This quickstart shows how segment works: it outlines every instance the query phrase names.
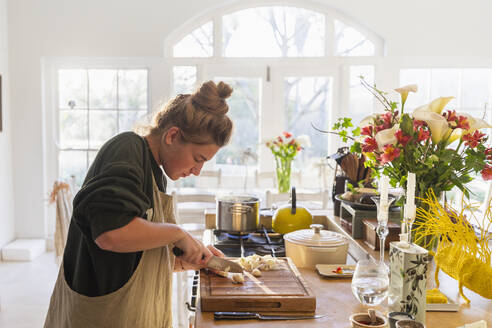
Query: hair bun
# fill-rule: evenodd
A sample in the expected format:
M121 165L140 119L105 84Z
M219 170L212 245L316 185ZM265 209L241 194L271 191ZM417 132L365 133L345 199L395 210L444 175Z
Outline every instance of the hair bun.
M223 99L225 99L231 96L233 89L227 84L222 81L220 81L217 86L218 95Z
M191 96L191 100L193 104L201 109L213 114L218 115L223 115L227 113L229 108L225 100L227 98L230 96L233 90L229 85L221 81L217 86L214 81L209 81L202 84L198 90Z

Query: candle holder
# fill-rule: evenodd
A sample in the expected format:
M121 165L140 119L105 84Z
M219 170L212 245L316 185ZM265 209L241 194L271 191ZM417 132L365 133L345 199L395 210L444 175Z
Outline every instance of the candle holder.
M380 200L380 196L372 196L371 199L376 204L377 210L377 215L378 225L376 229L376 232L379 238L380 242L380 263L384 265L384 259L385 239L389 232L388 225L387 227L388 221L388 216L389 208L395 199L396 198L388 195L388 199L387 204L381 205Z
M405 234L405 238L408 243L412 243L412 226L415 220L416 214L416 206L412 204L405 204L404 207L404 213L403 220L404 230L406 231L402 231L402 234Z

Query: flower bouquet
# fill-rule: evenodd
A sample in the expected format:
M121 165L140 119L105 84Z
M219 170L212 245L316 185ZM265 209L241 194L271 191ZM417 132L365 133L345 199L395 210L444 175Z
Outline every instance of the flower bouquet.
M354 141L350 151L362 154L366 157L366 166L370 168L373 175L378 176L383 174L389 177L391 185L404 187L408 172L415 172L417 184L417 196L423 196L431 187L436 195L449 190L456 186L469 198L469 191L466 184L472 180L472 174L480 172L485 180L492 180L492 148L486 146L487 136L480 129L492 127L482 119L473 117L466 113L458 113L454 110L444 110L444 108L453 97L440 97L428 104L417 108L411 113L404 113L404 106L409 93L417 91L417 85L410 85L394 90L401 94L401 106L396 102L388 100L386 93L369 84L361 77L362 84L384 105L384 112L372 115L361 121L360 126L354 129L350 118L340 118L334 127L335 133L341 136L346 142L349 138Z
M276 165L276 171L279 193L284 193L289 192L290 188L291 168L292 162L299 151L306 147L310 147L310 138L306 135L302 135L295 138L288 132L283 132L283 134L273 139L266 142L266 146L271 150L274 156Z

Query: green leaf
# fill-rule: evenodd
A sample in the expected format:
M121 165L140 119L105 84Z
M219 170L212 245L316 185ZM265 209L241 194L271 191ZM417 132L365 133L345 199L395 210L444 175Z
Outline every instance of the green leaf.
M361 143L357 142L353 142L355 143L350 147L350 152L355 153L361 154L362 152Z
M352 130L352 135L355 136L360 136L361 129L360 128L360 127L355 128L357 129Z
M413 135L414 131L413 130L413 122L409 115L407 114L403 114L401 118L400 128L405 134L406 135Z

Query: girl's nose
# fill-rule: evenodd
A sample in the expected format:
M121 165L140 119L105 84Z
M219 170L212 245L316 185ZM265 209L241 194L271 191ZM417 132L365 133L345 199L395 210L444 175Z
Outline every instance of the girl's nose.
M200 173L203 166L203 163L201 163L196 165L192 168L191 172L196 176L198 176Z

